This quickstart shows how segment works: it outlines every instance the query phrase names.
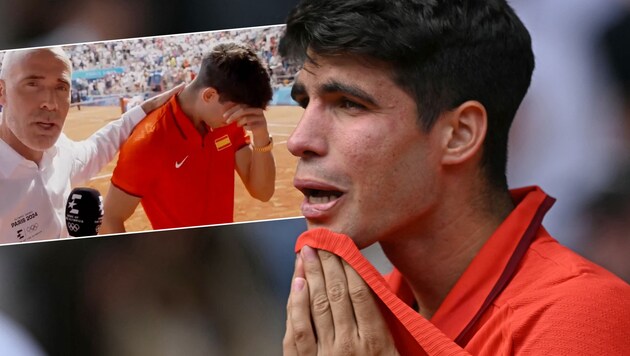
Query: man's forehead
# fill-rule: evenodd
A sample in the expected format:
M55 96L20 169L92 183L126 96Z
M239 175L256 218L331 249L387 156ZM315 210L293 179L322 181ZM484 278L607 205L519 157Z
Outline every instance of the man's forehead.
M357 65L377 69L388 70L392 67L387 61L368 55L349 52L345 52L323 53L314 51L310 47L307 50L303 65L306 66L316 67L325 63L337 65Z
M71 71L71 65L67 56L62 52L54 51L47 49L37 49L33 50L16 51L16 53L12 53L9 59L10 63L6 63L10 66L9 72L14 72L21 77L50 75L51 73L65 79L69 78Z
M354 56L312 56L304 62L302 69L296 74L295 83L305 89L311 89L316 90L333 82L362 87L368 90L378 81L389 81L393 83L391 72L388 66L383 63Z
M346 67L332 61L322 60L317 62L310 61L306 61L303 66L296 75L295 82L305 87L318 87L328 82L332 79L339 81L346 81L345 77L347 72L343 67Z

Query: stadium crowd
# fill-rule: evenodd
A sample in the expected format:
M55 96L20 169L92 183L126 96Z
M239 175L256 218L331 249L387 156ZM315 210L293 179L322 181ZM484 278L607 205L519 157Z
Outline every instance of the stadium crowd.
M182 82L190 82L198 71L203 55L220 42L232 42L243 43L253 48L268 67L274 88L289 84L296 69L281 59L277 51L278 39L284 26L273 26L227 31L208 32L92 43L62 46L71 58L75 74L93 70L113 69L103 76L97 78L76 75L72 85L82 98L106 95L132 95L169 88ZM0 61L4 55L0 52ZM112 70L118 67L118 71Z

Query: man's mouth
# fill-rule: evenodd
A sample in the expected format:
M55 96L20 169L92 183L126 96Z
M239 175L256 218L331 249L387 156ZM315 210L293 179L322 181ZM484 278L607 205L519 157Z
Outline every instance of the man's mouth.
M324 219L332 216L334 208L338 206L344 198L345 192L341 189L329 184L306 180L295 179L294 182L295 187L303 193L305 198L301 206L302 214L308 219Z
M37 121L37 126L45 130L49 130L55 127L56 125L54 123L38 122Z
M325 204L340 198L343 194L342 192L334 190L329 190L311 189L307 189L301 190L305 196L308 203L313 204Z

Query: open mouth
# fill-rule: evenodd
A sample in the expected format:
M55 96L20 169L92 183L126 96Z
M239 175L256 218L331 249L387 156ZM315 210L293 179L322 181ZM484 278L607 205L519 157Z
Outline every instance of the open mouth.
M305 198L301 206L302 214L310 221L318 220L321 221L331 218L338 212L346 193L343 189L327 183L305 179L296 178L294 181L294 186L303 193Z
M343 195L343 192L336 190L326 190L305 188L300 191L305 195L306 199L309 204L324 204L329 203L338 199Z

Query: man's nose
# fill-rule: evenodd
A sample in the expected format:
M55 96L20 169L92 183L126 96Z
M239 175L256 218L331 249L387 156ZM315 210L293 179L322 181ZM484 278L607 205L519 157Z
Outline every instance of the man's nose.
M316 156L323 156L327 153L328 147L327 137L328 125L329 122L324 110L311 102L306 108L297 126L290 136L287 142L287 149L295 156L305 158Z
M57 109L59 105L59 101L58 94L55 89L47 89L43 91L42 95L42 99L41 103L40 108L50 111L52 111L57 110Z

